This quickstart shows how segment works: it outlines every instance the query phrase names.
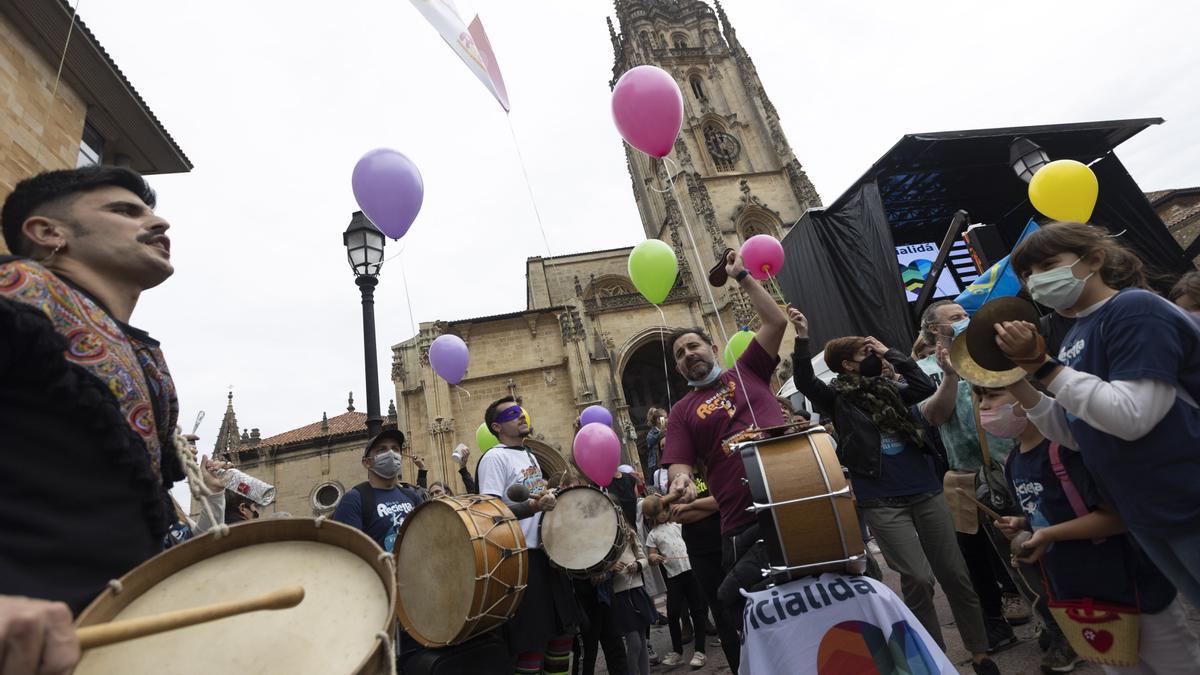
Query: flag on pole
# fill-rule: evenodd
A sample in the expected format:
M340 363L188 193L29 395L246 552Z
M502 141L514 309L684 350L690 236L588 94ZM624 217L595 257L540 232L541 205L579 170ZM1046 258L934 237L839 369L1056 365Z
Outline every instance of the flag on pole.
M1021 288L1021 282L1010 267L1010 253L988 269L962 292L955 301L971 316L985 303L993 298L1016 296ZM1030 219L1016 242L1017 246L1033 232L1040 228L1034 220Z
M438 32L449 46L488 89L507 113L510 108L506 89L491 45L479 17L475 16L469 27L463 22L452 0L411 0L413 4Z

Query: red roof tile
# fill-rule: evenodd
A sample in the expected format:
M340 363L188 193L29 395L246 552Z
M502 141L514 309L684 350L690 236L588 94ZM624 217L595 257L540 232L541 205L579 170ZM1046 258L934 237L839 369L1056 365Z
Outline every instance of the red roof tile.
M328 431L322 431L322 422L318 421L292 430L263 439L256 445L243 444L237 448L237 452L244 452L265 446L276 446L292 444L328 436L333 436L357 432L362 432L365 438L367 414L355 411L345 413L328 419Z

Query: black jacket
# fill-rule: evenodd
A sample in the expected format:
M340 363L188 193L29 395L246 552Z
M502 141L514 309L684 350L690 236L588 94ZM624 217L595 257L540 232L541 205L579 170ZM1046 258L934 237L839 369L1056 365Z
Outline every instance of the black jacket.
M838 436L837 454L842 464L852 472L875 478L881 474L881 436L878 428L868 415L850 403L836 390L815 376L810 360L808 339L796 338L792 360L794 369L794 385L813 405L818 412L832 419ZM898 350L892 349L884 357L905 380L908 386L901 389L901 397L906 405L911 406L933 395L937 387L913 360ZM922 444L922 450L931 454L936 453L927 442Z

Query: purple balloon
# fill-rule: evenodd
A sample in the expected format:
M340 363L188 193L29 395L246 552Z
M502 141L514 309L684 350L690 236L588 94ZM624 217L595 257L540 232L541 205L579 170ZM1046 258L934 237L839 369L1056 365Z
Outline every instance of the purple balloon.
M355 198L361 210L383 233L394 239L399 239L406 233L414 221L422 206L424 189L422 176L414 163L401 152L385 148L378 148L370 151L363 155L354 168L352 176L352 187Z
M469 358L468 348L463 340L456 335L444 334L434 340L429 349L429 361L434 371L449 383L456 385L462 380L467 370Z
M580 416L580 425L585 426L589 424L596 423L611 427L613 422L613 418L611 412L599 405L593 405L583 410Z

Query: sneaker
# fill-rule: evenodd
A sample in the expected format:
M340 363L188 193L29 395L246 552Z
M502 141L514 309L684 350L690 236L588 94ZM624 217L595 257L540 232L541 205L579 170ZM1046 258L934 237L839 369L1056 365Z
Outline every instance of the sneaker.
M871 553L878 555L881 551L877 543L873 539L868 542L867 546Z
M647 647L649 660L649 665L656 665L660 662L660 658L657 654L651 643L647 643Z
M1068 673L1074 671L1075 667L1081 660L1065 639L1058 639L1044 656L1041 662L1041 670L1045 673Z
M683 655L681 653L671 652L662 659L661 664L665 666L676 666L682 664L684 659Z
M1029 622L1032 618L1032 611L1028 603L1020 595L1005 595L1002 599L1003 615L1005 620L1011 625L1023 625Z
M695 652L689 664L692 669L698 669L704 667L706 663L706 655L701 652Z
M984 658L983 661L976 663L972 663L972 667L977 675L1000 675L1000 671L995 662L988 658Z
M1011 626L1003 619L999 617L985 617L985 624L988 642L988 654L995 653L1005 648L1016 644L1018 640Z

